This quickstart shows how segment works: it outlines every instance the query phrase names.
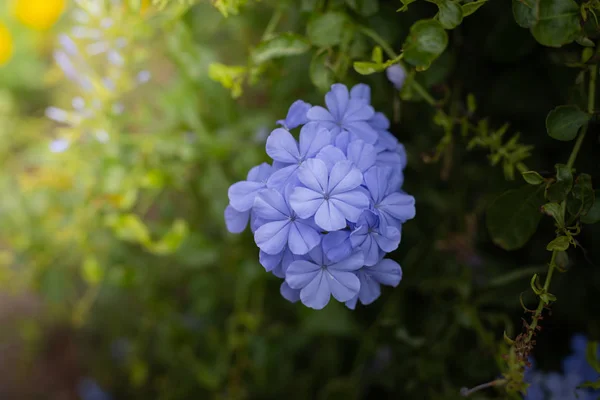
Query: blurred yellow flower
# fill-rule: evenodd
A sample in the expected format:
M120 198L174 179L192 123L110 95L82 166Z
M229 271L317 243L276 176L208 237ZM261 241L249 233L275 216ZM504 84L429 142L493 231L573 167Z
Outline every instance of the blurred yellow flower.
M13 52L13 39L11 34L7 27L0 21L0 66L8 62L12 56Z
M67 0L14 0L14 14L18 20L28 27L38 30L46 30L56 23L56 22L65 10Z

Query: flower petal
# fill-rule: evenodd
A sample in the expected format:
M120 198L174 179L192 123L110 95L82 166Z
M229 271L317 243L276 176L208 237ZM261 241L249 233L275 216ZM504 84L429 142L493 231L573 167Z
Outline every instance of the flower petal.
M316 156L316 158L323 161L326 165L328 170L332 169L333 165L339 161L347 161L346 157L343 151L336 147L332 145L326 145Z
M254 235L254 238L257 245L261 250L268 254L274 255L282 251L287 243L290 229L290 220L281 220L266 223L257 229Z
M369 266L373 266L379 262L380 249L373 237L373 234L368 234L361 246L364 254L364 265Z
M274 172L274 168L266 162L254 167L248 172L247 179L249 181L261 182L266 183L266 182L270 175Z
M348 221L355 222L357 221L363 211L369 207L370 203L368 198L361 190L355 190L349 192L341 193L331 197L329 201L337 208Z
M351 89L350 94L350 98L354 100L360 100L364 102L366 104L370 104L371 98L371 90L369 86L361 83L356 85Z
M413 196L400 192L396 192L387 196L378 204L378 208L402 223L415 217L415 200Z
M399 284L402 278L402 269L398 263L390 259L382 259L379 263L372 267L365 269L365 273L369 274L372 278L381 284L390 286L395 287Z
M341 121L348 105L349 101L349 94L348 90L346 86L342 84L333 84L330 91L325 96L325 101L328 108L332 115L337 122Z
M360 286L360 282L355 273L343 271L327 269L324 274L328 281L329 288L332 294L338 301L343 302L350 300L359 292Z
M370 304L376 300L381 294L381 288L379 283L366 273L360 273L363 271L359 271L359 276L361 285L359 293L359 298L362 304L366 305Z
M311 282L322 270L321 266L306 260L299 260L291 263L286 272L285 281L294 289L299 289L303 288Z
M327 188L327 192L332 196L349 191L361 185L363 181L363 174L355 167L351 161L339 161L333 166L329 175L329 179Z
M302 127L300 134L300 155L304 158L313 157L324 147L330 144L333 139L329 130L324 128L318 124L309 124Z
M272 271L279 266L282 260L283 256L285 250L279 253L272 255L268 254L261 250L259 253L259 260L260 264L264 267L267 272L271 272Z
M391 169L376 166L371 168L364 173L364 182L372 199L375 204L377 204L384 198L387 193L388 181L391 173Z
M316 277L303 288L300 293L300 298L303 304L311 308L319 310L325 307L328 303L330 299L331 293L328 281L322 272L319 272Z
M308 188L320 193L325 193L327 188L328 176L328 171L326 165L322 160L314 159L309 159L303 162L298 171L298 178L302 184L303 184Z
M228 190L228 196L232 207L239 211L247 211L251 209L254 203L254 201L259 191L263 189L265 186L262 182L240 181L230 186Z
M227 230L232 233L240 233L244 231L248 224L249 219L250 215L250 211L241 212L236 210L230 205L225 208L224 214Z
M334 122L334 118L332 114L328 110L323 107L319 106L314 106L308 110L307 114L307 118L311 121L327 121Z
M287 114L285 120L280 120L276 122L281 125L286 129L290 130L307 123L308 119L306 115L308 111L312 106L308 103L301 100L296 100L290 107Z
M361 250L357 250L345 259L334 264L329 265L328 268L329 270L346 271L355 271L360 269L364 264L364 256Z
M366 104L364 100L360 99L351 99L342 118L344 123L347 124L359 121L364 121L368 126L368 121L374 116L375 112L372 106Z
M345 302L345 304L349 309L353 310L357 307L356 306L358 299L358 295L356 295L356 296L349 300L350 301Z
M323 251L324 251L328 259L333 262L338 262L348 257L352 252L353 248L350 239L350 232L347 230L330 232L323 237L322 242Z
M366 171L374 165L377 157L377 153L374 146L365 142L361 140L350 142L347 148L347 158L362 172Z
M346 219L343 213L334 205L329 201L322 201L324 202L320 205L315 214L315 223L321 228L326 231L336 231L345 228L347 225Z
M295 213L301 218L306 219L312 217L323 203L325 201L322 193L319 193L310 189L302 187L296 187L290 196L290 204Z
M281 284L280 289L280 294L287 300L293 303L295 303L300 300L300 290L296 289L292 289L285 281Z
M390 123L388 119L384 114L380 112L376 112L368 121L371 126L375 129L379 131L385 131L389 129L390 127Z
M288 219L292 214L281 193L273 189L264 189L256 197L254 204L253 210L259 218L266 220L281 220Z
M288 245L292 253L299 255L303 255L307 253L321 243L321 236L319 232L313 228L305 224L298 221L296 221L291 224L288 241Z
M286 163L297 163L300 157L298 146L296 141L289 131L278 127L277 129L273 130L267 139L266 144L266 153L274 160Z
M397 249L400 242L401 236L400 230L395 228L391 226L385 226L387 227L382 227L379 233L373 235L374 240L376 241L379 248L387 253L391 252Z
M395 151L399 143L397 138L387 130L381 130L379 131L378 132L379 136L377 144L383 148L383 149L391 151Z
M350 121L348 122L344 121L343 128L352 134L355 138L360 139L366 142L371 144L375 144L378 138L378 133L367 122L363 121Z
M266 185L269 188L275 189L280 191L289 184L293 184L297 181L299 165L297 164L292 164L278 170L273 173L268 179Z

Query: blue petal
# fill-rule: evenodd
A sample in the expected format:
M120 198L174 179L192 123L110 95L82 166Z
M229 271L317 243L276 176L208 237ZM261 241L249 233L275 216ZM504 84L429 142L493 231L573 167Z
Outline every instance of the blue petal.
M372 278L381 284L389 286L396 287L400 282L402 278L402 269L398 263L390 259L382 259L379 263L372 267L365 269L365 273L369 274Z
M343 151L346 152L351 139L350 137L350 133L349 132L344 130L339 133L335 138L334 142L336 147L337 147Z
M302 289L312 281L322 270L321 266L306 260L299 260L291 263L287 269L285 279L289 286L294 289Z
M383 211L392 217L403 223L408 220L414 218L416 212L415 209L415 201L414 197L400 192L395 192L385 197L377 206L379 210Z
M347 124L357 122L365 122L368 126L368 121L374 116L375 112L371 106L364 103L364 100L359 100L353 99L349 101L348 106L343 116L344 125Z
M232 233L240 233L244 231L247 226L250 215L250 211L241 212L236 210L230 205L228 205L225 210L224 213L225 220L228 231Z
M332 115L337 122L341 121L348 106L349 100L349 94L348 90L346 86L342 84L333 84L331 87L331 91L325 95L325 101L328 108Z
M343 229L347 226L346 219L344 215L341 210L337 207L330 201L323 201L317 210L315 214L315 222L318 226L324 230L329 232L338 230Z
M326 193L328 182L328 171L326 165L322 160L314 159L307 159L300 167L298 173L298 178L302 184L303 184L308 188L320 193Z
M344 123L343 128L349 132L350 132L352 140L360 139L370 144L375 144L379 137L378 133L365 121L354 121L350 122Z
M395 151L399 143L397 138L392 134L386 130L378 130L379 136L377 144L384 150Z
M305 102L301 100L297 100L291 105L289 109L285 120L280 120L276 122L281 125L285 128L289 130L293 129L308 122L307 113L311 106L310 104Z
M364 265L369 266L376 265L379 261L380 249L373 237L373 234L368 234L365 239L361 246L364 254Z
M241 181L230 186L228 192L228 196L232 207L239 211L247 211L252 208L255 199L260 190L261 190L266 186L261 182Z
M328 280L324 276L324 275L321 269L316 276L301 290L300 295L302 303L311 308L319 310L325 307L328 303L330 299L331 293Z
M350 98L354 100L361 100L365 102L365 104L370 104L371 98L371 90L369 86L361 83L356 85L351 89L350 94Z
M370 202L367 196L360 189L334 195L330 198L329 202L337 208L348 221L352 222L356 222L364 210L370 207Z
M372 199L375 204L377 204L383 200L387 194L388 183L391 172L391 169L387 168L377 167L377 166L371 168L364 173L364 182Z
M356 251L343 260L330 265L329 264L328 270L347 271L345 272L359 270L364 264L364 254L360 251Z
M333 262L337 262L347 258L351 254L353 249L350 240L350 232L347 230L330 232L323 237L322 242L323 251L324 251L328 259Z
M356 222L356 226L358 227L363 226L367 228L367 229L376 228L379 226L379 219L376 213L368 209L364 210Z
M291 225L289 233L288 245L293 254L304 255L321 243L321 236L320 232L309 226L299 221L294 221Z
M300 300L300 290L296 289L292 289L285 281L281 284L280 289L280 294L287 300L293 303L295 303Z
M256 230L254 237L257 246L263 251L268 254L274 255L282 251L287 243L289 235L290 225L290 220L281 220L266 223Z
M274 160L286 163L297 163L300 158L297 141L296 141L289 131L281 128L276 128L269 136L266 143L266 153Z
M313 157L324 147L330 144L332 140L332 136L329 130L324 128L321 124L308 124L301 129L300 136L300 153L303 158L308 158Z
M285 250L281 252L274 255L268 254L261 250L259 253L259 260L260 264L264 267L267 272L270 272L277 268L281 264L283 256Z
M367 305L373 303L376 299L380 297L381 291L380 284L374 280L367 274L362 271L357 272L360 279L360 284L359 299L363 305Z
M341 302L345 302L350 300L359 292L360 286L360 282L355 273L328 268L324 273L324 275L327 279L330 291L334 298Z
M377 157L377 153L374 146L365 142L361 140L350 142L347 148L347 156L348 160L352 161L357 168L362 172L364 172L374 165Z
M268 179L266 185L269 188L275 189L280 191L287 185L291 184L295 184L297 181L299 165L297 164L292 164L278 170L273 173Z
M273 167L267 163L263 163L254 167L248 172L247 179L249 181L261 182L265 183L269 177L274 171Z
M398 64L394 64L386 69L386 75L388 79L394 86L398 91L403 87L406 77L406 72L402 66Z
M334 118L332 114L328 110L323 107L319 106L315 106L308 110L307 114L307 118L311 121L320 121L318 122L325 121L334 122Z
M328 170L332 169L333 165L340 161L347 161L346 157L343 151L336 147L331 145L327 145L316 155L316 158L323 161L326 165Z
M281 193L273 189L265 189L256 197L253 210L259 218L266 220L282 220L287 219L291 216L291 212Z
M380 249L388 253L393 251L397 249L400 242L401 236L400 230L394 227L390 226L386 226L381 228L379 233L373 235L373 237Z
M327 188L327 192L332 196L346 192L347 192L361 185L363 181L363 174L355 167L351 161L338 161L332 168L329 177Z
M388 119L384 114L380 112L376 112L368 121L371 126L376 130L381 131L387 131L390 127L390 123Z
M295 188L290 197L290 203L293 210L300 218L307 219L312 217L323 203L325 201L322 193L319 193L307 188L299 187Z
M356 296L349 300L350 301L345 302L346 307L350 308L349 309L353 310L357 307L356 306L358 299L358 295L356 295Z

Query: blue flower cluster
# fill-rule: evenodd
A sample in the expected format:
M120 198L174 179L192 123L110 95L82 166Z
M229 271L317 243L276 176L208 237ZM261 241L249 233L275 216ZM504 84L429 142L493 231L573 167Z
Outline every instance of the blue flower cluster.
M384 256L397 248L400 242L402 224L415 216L415 199L401 190L406 159L405 149L389 131L389 121L382 113L376 112L370 104L370 87L361 83L349 90L345 85L335 83L325 97L327 107L313 106L300 100L292 104L285 120L277 121L281 127L272 131L266 141L266 152L273 160L272 165L264 163L251 169L246 180L232 185L228 192L230 203L224 213L229 232L238 233L245 229L249 220L256 244L260 250L259 260L266 270L285 280L281 286L281 295L292 302L300 300L308 307L320 310L327 305L331 296L354 310L358 299L363 304L370 304L380 296L380 285L398 286L402 276L400 265ZM298 142L289 131L300 127Z
M587 339L581 335L576 335L572 338L571 345L573 353L564 359L562 365L563 373L554 372L546 373L536 370L534 365L525 372L525 381L530 385L524 398L526 400L595 400L599 398L600 394L600 390L594 390L587 388L577 388L585 382L596 382L600 378L600 374L591 367L587 361L586 357ZM599 353L596 357L600 357Z

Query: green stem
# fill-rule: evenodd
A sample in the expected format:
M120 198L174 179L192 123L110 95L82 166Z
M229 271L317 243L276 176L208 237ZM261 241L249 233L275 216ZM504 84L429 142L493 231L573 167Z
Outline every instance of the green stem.
M538 324L545 305L545 302L540 298L538 305L531 322L527 342L528 342L532 339L533 335ZM552 253L551 261L550 261L548 269L548 273L545 280L543 288L544 288L544 292L548 292L551 282L553 274L555 267L555 261L558 251L554 250Z
M596 82L598 71L598 66L594 65L590 67L590 76L588 92L588 104L587 111L590 115L594 113L595 104L595 100ZM587 130L588 124L585 124L582 128L572 151L567 164L567 168L572 168L574 164L586 134Z
M390 59L397 60L399 61L401 57L396 53L393 49L378 33L371 29L360 25L360 31L364 34L372 39L383 49ZM411 83L412 86L426 102L432 106L436 106L436 101L414 78ZM400 63L406 71L407 70L406 66Z
M261 40L265 40L272 34L280 20L282 16L282 12L281 8L277 8L274 12L268 23L268 24L262 36Z

